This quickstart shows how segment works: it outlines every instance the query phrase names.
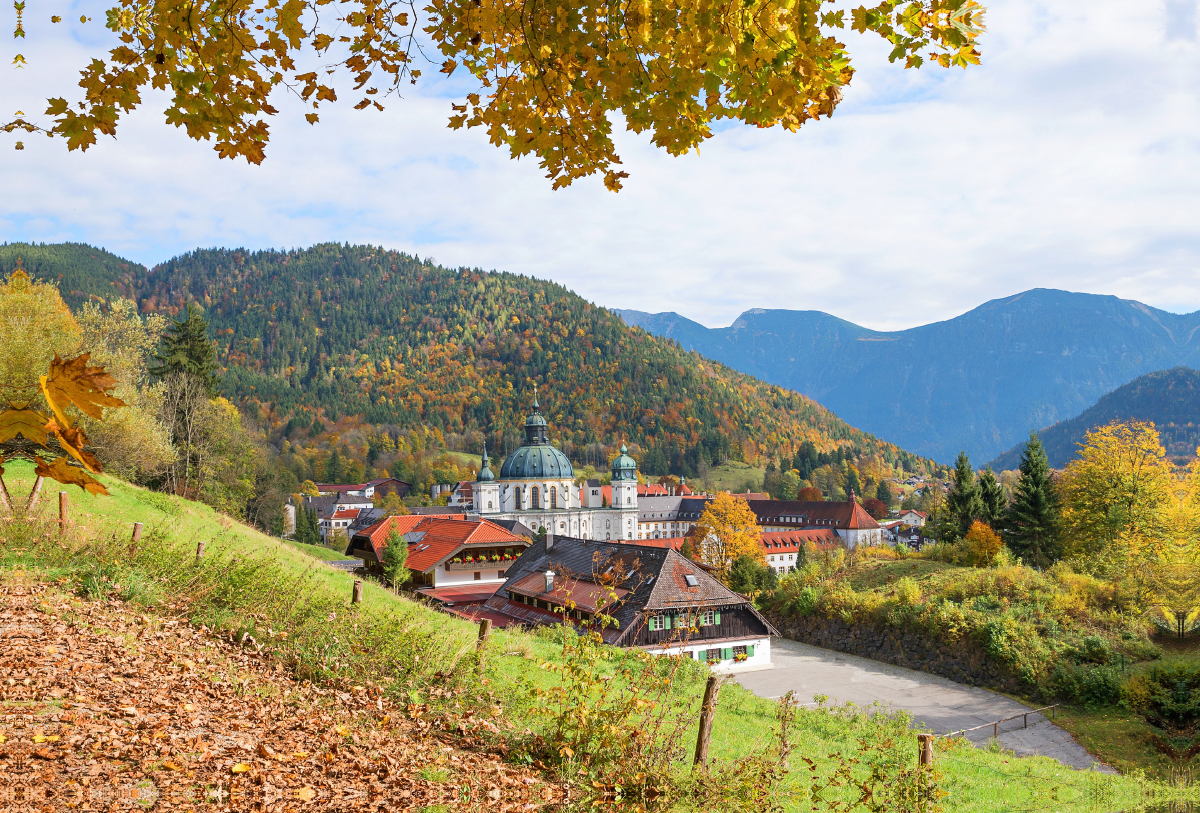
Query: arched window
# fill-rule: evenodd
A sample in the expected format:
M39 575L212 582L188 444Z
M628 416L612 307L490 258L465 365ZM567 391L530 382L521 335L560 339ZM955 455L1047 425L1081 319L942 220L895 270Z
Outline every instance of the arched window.
M521 510L523 507L523 496L521 487L519 485L514 487L514 505L516 510Z
M536 509L540 508L540 491L538 487L532 487L530 490L530 503L529 508Z
M558 498L557 489L555 486L551 486L550 491L550 508L553 510L558 508Z
M632 503L631 497L627 496L626 499L626 504L628 505Z
M493 508L493 503L490 499L487 504L487 508L490 510L494 509Z

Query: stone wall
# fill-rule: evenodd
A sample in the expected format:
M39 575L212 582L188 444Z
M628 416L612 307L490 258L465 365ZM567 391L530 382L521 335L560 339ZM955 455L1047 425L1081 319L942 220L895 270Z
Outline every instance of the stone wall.
M864 623L848 624L839 619L768 614L769 621L788 639L904 667L939 675L963 684L982 686L1008 691L1028 689L1020 679L1007 670L974 641L960 639L952 642L939 642L922 633Z

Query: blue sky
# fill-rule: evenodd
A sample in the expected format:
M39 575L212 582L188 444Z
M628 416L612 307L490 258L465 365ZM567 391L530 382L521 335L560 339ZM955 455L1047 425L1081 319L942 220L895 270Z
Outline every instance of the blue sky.
M86 153L67 153L61 141L27 137L23 153L0 140L0 240L84 240L149 265L198 246L293 247L333 240L379 244L451 264L500 269L553 279L602 305L651 311L674 310L711 326L726 325L749 307L817 309L878 329L901 328L953 316L990 299L1041 286L1116 295L1177 312L1200 310L1200 127L1196 0L999 0L988 5L983 66L970 69L905 71L887 63L882 43L847 32L858 72L833 120L807 124L799 134L729 126L688 157L671 158L640 136L624 135L618 141L630 179L615 196L594 179L554 192L533 161L512 161L479 133L447 130L450 103L463 86L434 81L391 103L385 113L331 107L316 128L305 125L295 105L281 96L267 161L259 167L217 159L210 146L163 124L161 96L124 121L116 141L106 140ZM63 0L40 0L27 14L29 70L13 72L7 43L0 55L0 107L36 112L50 93L69 93L88 53L68 29L41 20L79 7Z

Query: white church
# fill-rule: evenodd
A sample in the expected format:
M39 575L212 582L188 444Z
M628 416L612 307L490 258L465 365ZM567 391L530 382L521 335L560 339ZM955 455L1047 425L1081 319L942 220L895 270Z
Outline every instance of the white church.
M489 459L485 449L472 491L474 512L487 519L515 520L534 530L544 526L553 535L595 540L630 540L635 538L638 520L637 465L623 444L619 456L612 462L611 475L612 506L603 506L599 489L584 488L582 495L575 485L573 465L564 453L550 444L547 436L548 426L534 394L533 411L525 421L525 439L520 447L506 457L496 478L489 466Z

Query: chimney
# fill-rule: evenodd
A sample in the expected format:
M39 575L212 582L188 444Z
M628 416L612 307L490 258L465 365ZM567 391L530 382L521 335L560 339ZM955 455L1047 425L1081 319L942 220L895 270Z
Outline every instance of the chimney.
M550 593L554 591L555 574L551 569L545 572L545 593Z
M545 548L546 552L550 552L554 545L554 537L552 529L547 529L546 533L545 542Z

